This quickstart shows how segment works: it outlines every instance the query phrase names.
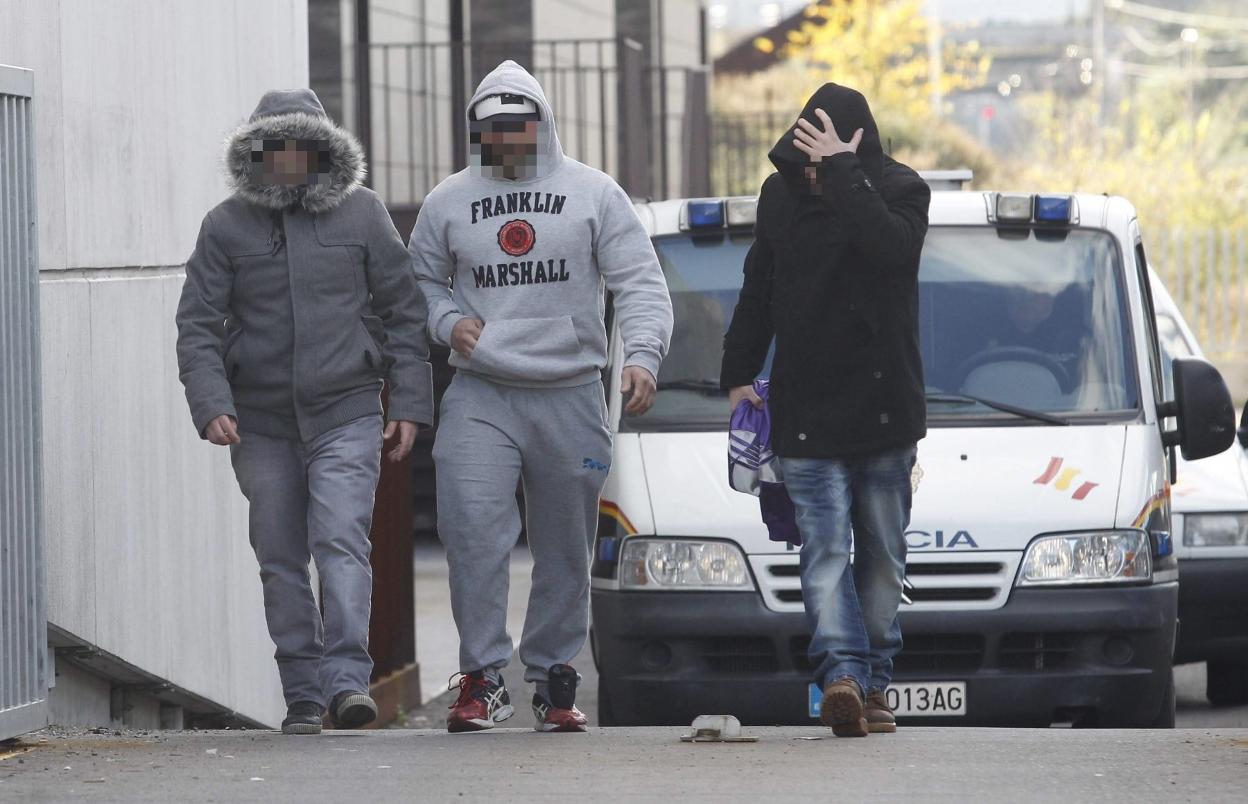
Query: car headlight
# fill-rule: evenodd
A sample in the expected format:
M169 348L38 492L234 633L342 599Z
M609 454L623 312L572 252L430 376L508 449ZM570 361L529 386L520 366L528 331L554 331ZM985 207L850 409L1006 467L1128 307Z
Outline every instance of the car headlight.
M1185 514L1183 518L1183 541L1185 546L1196 547L1229 547L1248 546L1248 513L1205 513L1203 514Z
M1024 557L1017 584L1022 586L1141 582L1151 579L1151 542L1146 532L1132 530L1047 535L1037 538L1030 544Z
M631 538L626 541L621 554L619 574L621 588L628 589L663 590L752 590L754 586L743 552L736 545L727 542L645 538Z

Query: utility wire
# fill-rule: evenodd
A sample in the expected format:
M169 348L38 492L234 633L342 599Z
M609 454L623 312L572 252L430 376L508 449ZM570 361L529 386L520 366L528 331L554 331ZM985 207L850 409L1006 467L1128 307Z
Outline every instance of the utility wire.
M1165 23L1194 27L1203 27L1222 30L1239 30L1248 31L1248 17L1233 17L1200 13L1177 11L1153 6L1131 0L1102 0L1106 8L1126 14Z
M1110 58L1109 63L1126 74L1142 77L1158 77L1191 78L1197 80L1239 80L1248 79L1248 65L1169 67L1129 62Z

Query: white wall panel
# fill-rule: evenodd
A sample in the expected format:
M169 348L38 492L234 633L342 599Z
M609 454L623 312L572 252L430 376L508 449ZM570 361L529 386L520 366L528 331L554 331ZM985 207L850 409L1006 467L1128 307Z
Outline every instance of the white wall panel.
M193 431L177 376L173 317L182 281L177 269L191 252L201 219L227 192L221 160L224 139L253 109L263 90L307 86L307 17L305 0L224 0L202 3L155 0L0 0L0 60L36 70L36 110L45 421L45 470L50 621L143 670L251 718L275 724L285 709L264 621L257 568L247 540L245 502L237 490L226 450L206 445Z
M36 144L38 189L39 260L41 268L65 268L66 222L64 192L65 172L63 148L61 82L61 3L26 0L0 0L0 63L34 70L36 96L34 130Z
M549 40L613 38L615 34L615 14L614 3L602 0L533 0L533 39L538 40Z
M91 643L96 641L96 553L93 442L97 417L92 410L96 399L87 367L91 345L89 289L85 278L41 282L42 377L46 555L48 563L48 619Z

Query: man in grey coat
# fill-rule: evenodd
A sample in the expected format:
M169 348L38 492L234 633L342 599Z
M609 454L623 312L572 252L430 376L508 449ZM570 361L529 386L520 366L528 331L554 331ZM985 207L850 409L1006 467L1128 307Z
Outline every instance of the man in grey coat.
M410 257L378 195L360 185L366 169L360 143L330 120L313 91L299 89L265 93L252 117L228 139L226 163L234 194L207 213L190 260L177 316L180 375L198 434L215 445L229 446L237 480L250 505L249 536L259 562L267 619L288 709L283 733L319 733L326 708L338 728L357 728L375 719L378 709L367 693L372 664L367 648L372 586L369 534L383 440L398 437L388 458L399 462L410 450L420 424L432 424L433 412L424 302L412 271ZM309 559L315 560L322 589L323 618L310 586ZM384 379L389 389L388 422L383 433L380 393Z

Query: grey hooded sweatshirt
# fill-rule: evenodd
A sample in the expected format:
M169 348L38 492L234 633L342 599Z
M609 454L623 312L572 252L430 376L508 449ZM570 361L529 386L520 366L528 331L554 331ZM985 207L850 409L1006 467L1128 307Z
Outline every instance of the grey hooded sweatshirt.
M429 306L428 329L435 341L449 346L454 325L467 316L486 322L471 359L452 351L449 362L454 368L502 384L529 387L570 387L598 380L607 359L607 335L604 324L604 286L614 294L614 308L623 336L625 365L641 366L657 377L672 330L672 309L666 283L653 247L628 196L610 176L563 155L550 106L538 81L514 61L505 61L482 80L469 104L469 110L482 98L501 93L520 94L537 103L543 123L536 176L514 180L487 177L472 166L445 179L426 198L409 242L417 276Z
M361 146L351 135L332 123L312 91L301 89L266 93L249 120L227 142L226 165L235 194L207 213L191 258L177 314L179 368L196 429L200 434L217 415L235 415L242 430L278 437L309 440L343 423L381 412L380 391L383 378L389 382L389 419L432 424L433 410L424 303L412 274L409 256L379 196L360 185L366 170ZM262 182L257 142L295 139L325 142L328 165L315 184L283 185Z

